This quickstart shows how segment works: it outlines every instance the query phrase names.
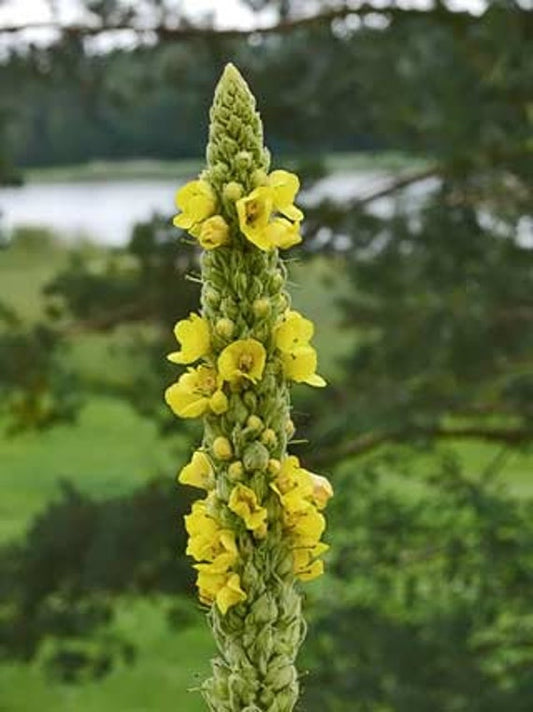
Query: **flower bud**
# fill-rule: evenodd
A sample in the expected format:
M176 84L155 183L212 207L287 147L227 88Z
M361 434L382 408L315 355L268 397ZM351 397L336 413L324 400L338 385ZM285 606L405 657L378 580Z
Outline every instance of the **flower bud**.
M326 507L329 500L333 495L333 489L331 484L327 478L310 472L313 485L313 499L318 509L322 510Z
M253 158L252 154L248 151L241 151L237 153L235 158L235 162L237 169L242 170L246 170L250 168L253 162Z
M214 441L212 447L213 452L216 458L220 460L229 460L233 455L233 450L230 441L226 438L222 436L218 436Z
M255 187L263 186L267 183L268 177L265 171L261 169L257 169L252 176L252 181Z
M261 418L255 415L251 415L247 421L247 427L251 429L259 432L264 428L264 424Z
M272 449L276 447L278 443L278 439L276 434L274 430L270 428L264 430L261 436L261 441L267 448Z
M264 318L269 316L271 309L271 305L269 300L265 298L261 298L255 300L252 305L253 311L256 317L260 318Z
M215 329L218 335L227 340L231 339L233 335L235 327L235 323L231 319L227 318L221 318L216 322Z
M281 464L279 460L274 458L270 458L268 462L268 469L269 473L273 476L277 476L279 473L281 469Z
M271 277L270 281L271 287L273 291L278 291L283 285L285 280L283 276L280 271L276 271Z
M215 309L219 306L221 299L219 291L210 286L205 286L203 293L203 297L207 305L214 309Z
M269 459L269 453L263 445L257 442L254 442L249 445L244 452L243 461L244 466L247 471L264 470L267 468Z
M241 198L243 194L243 187L239 182L231 181L225 185L223 192L224 198L229 201L234 202Z
M238 460L231 463L228 468L228 476L231 481L239 481L243 479L244 475L244 467L242 462Z
M285 429L287 436L289 439L293 437L296 431L296 429L294 423L292 419L288 419L285 425Z
M209 399L209 404L210 408L215 415L220 415L224 413L228 410L228 399L224 392L220 389L217 389Z

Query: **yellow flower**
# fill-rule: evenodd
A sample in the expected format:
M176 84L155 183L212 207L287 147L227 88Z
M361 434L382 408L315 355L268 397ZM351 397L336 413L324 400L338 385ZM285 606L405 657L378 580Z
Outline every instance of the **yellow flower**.
M204 364L195 369L191 368L165 391L165 400L176 415L185 418L196 418L204 414L210 408L210 399L216 390L217 384L217 375L214 369Z
M209 327L207 321L202 317L195 313L191 313L187 319L181 320L175 325L174 330L175 337L181 343L181 351L171 353L167 357L171 362L179 364L190 364L208 353L210 348L210 340Z
M231 493L228 505L231 511L232 511L243 519L247 529L263 534L265 531L265 527L267 515L267 510L263 507L259 505L255 492L246 486L238 483L233 489Z
M286 249L302 241L299 231L300 223L303 218L303 214L293 203L294 199L299 188L299 181L297 176L281 169L270 174L266 180L266 185L262 185L256 188L248 195L237 201L236 205L240 229L247 239L262 250L267 251L277 248Z
M223 380L232 382L241 378L245 378L255 383L262 377L266 359L266 353L262 344L256 340L252 339L246 339L233 342L223 350L218 359L218 369L220 376Z
M309 473L312 483L313 489L312 497L314 502L318 509L323 510L327 505L329 500L334 494L332 486L328 479L326 477L312 473Z
M316 373L317 361L316 351L309 344L314 332L314 325L310 320L306 319L296 311L288 311L274 330L274 338L276 346L280 352L284 371L286 377L297 382L304 382L310 385L321 387L326 385L325 380Z
M201 500L192 505L191 514L184 517L186 531L189 535L189 539L186 553L198 561L208 560L213 558L218 544L219 526L217 522L206 513L206 500Z
M215 215L204 221L199 230L194 232L198 239L200 245L207 250L212 250L220 246L227 244L230 240L230 233L229 226L223 217L219 215Z
M296 348L309 345L314 333L314 325L310 320L305 318L298 312L294 310L289 310L285 314L280 322L275 328L274 333L275 345L281 351L286 352L290 352Z
M315 546L319 541L325 529L325 517L312 506L302 512L292 513L286 513L285 522L288 530L293 537L296 543L300 546Z
M324 565L322 561L317 560L320 555L330 548L327 544L320 542L315 546L306 548L297 548L293 549L293 569L296 576L303 581L309 581L321 575L324 569Z
M222 613L225 615L230 607L244 601L247 597L245 592L241 589L239 576L235 573L220 573L212 570L208 567L199 571L197 581L200 600L205 604L210 605L215 602Z
M191 556L197 561L209 561L213 566L213 571L224 572L234 565L239 557L234 532L228 529L222 529L217 521L207 514L207 500L202 500L193 504L191 513L185 517L185 527L189 537L186 553Z
M282 217L278 217L273 220L265 229L263 236L262 244L268 245L265 249L272 249L275 247L281 249L287 249L301 242L302 238L300 234L300 222L293 223Z
M283 369L286 377L296 382L303 383L317 387L325 387L326 381L316 373L317 361L317 355L315 349L310 346L300 346L289 352L282 352L281 356L282 358Z
M212 477L213 471L211 464L207 456L202 451L195 451L190 462L184 466L179 474L178 479L181 484L188 485L206 490L209 488Z
M265 231L269 224L274 204L273 199L273 192L269 187L261 186L252 191L249 195L237 201L236 205L240 229L247 239L258 247L263 250L271 250L274 246L271 242Z
M198 224L205 220L215 213L217 205L216 195L208 182L203 180L196 180L188 183L178 190L176 197L176 205L182 212L178 215L174 217L173 224L177 227L188 230Z
M233 573L228 576L224 585L217 594L216 599L217 606L224 616L229 608L247 599L247 595L242 589L240 585L240 579L238 574Z
M299 178L294 174L283 170L277 170L269 174L267 184L272 189L274 208L287 218L294 221L301 221L303 218L303 214L293 203L300 186Z
M203 543L204 547L201 553L203 553L203 560L209 561L209 564L198 564L194 566L198 570L208 570L215 573L225 573L237 562L238 556L238 551L235 539L235 535L233 531L226 529L218 530L210 539L208 546L204 537L200 534L193 538L198 539L198 546Z

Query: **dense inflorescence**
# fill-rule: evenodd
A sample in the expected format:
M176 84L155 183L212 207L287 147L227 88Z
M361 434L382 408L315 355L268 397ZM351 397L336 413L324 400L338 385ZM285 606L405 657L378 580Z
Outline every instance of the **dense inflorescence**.
M213 663L213 676L202 686L209 707L217 712L291 712L298 700L298 679L294 663L305 629L296 582L314 579L324 571L321 555L328 547L320 541L326 525L322 512L333 492L327 479L304 469L297 458L287 453L287 445L295 430L290 416L289 383L300 382L321 388L326 382L316 373L317 355L311 344L314 324L290 308L285 269L278 252L299 243L302 211L293 204L300 185L297 176L281 169L269 173L269 155L263 144L262 126L252 94L236 68L228 64L217 87L212 108L206 171L178 191L175 225L188 231L202 245L202 312L177 323L175 333L181 349L169 355L169 360L189 367L166 392L166 401L178 417L204 419L203 443L180 473L179 482L205 490L205 497L195 502L185 522L189 538L187 552L195 561L199 598L209 609L210 622L221 654Z

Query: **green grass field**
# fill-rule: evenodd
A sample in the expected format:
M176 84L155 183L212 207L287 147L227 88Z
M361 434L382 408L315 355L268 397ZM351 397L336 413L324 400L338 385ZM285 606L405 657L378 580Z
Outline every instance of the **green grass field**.
M84 491L103 497L131 490L160 472L172 477L182 456L178 445L161 440L153 423L139 416L123 402L109 397L100 397L89 402L75 426L61 426L44 433L31 433L12 438L0 433L0 471L2 490L0 505L0 542L21 536L32 517L57 495L60 479L68 479ZM200 712L204 707L197 694L187 692L206 672L213 646L203 621L183 631L173 631L166 625L160 601L124 601L117 624L138 645L139 659L133 667L120 667L103 681L71 686L50 682L39 665L0 664L0 712L156 712ZM321 358L321 373L333 380L338 369L337 358L353 346L353 338L343 332L337 321L335 302L347 288L340 266L317 262L305 266L293 264L291 275L294 304L312 318L317 326L316 342ZM14 247L0 253L0 299L16 307L29 322L42 312L39 297L40 289L66 260L66 249L31 232ZM533 458L517 453L508 460L503 475L511 490L520 496L532 496L533 486L530 475ZM481 473L495 453L494 446L462 442L454 447L474 475ZM109 357L102 342L90 339L79 343L76 353L80 368L103 367ZM422 455L414 461L414 474L428 465L426 456Z

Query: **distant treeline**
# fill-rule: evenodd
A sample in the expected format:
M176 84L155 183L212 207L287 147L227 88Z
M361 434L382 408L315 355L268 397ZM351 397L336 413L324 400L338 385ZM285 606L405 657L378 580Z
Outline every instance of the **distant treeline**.
M316 85L310 85L309 71L316 58L304 48L285 48L284 52L298 54L280 67L273 47L268 45L253 52L245 43L232 43L215 53L213 44L198 41L185 46L164 46L127 52L117 51L105 56L87 56L77 44L12 57L0 67L0 104L3 108L0 124L4 134L3 146L12 162L19 166L45 166L77 163L99 158L116 159L139 157L174 159L200 156L205 145L208 117L208 100L225 60L232 59L242 65L257 94L262 97L261 110L267 117L269 129L268 143L276 152L313 153L334 150L363 150L382 146L376 131L372 131L363 105L352 94L336 98L333 104L327 97L335 83L326 71L316 78Z

